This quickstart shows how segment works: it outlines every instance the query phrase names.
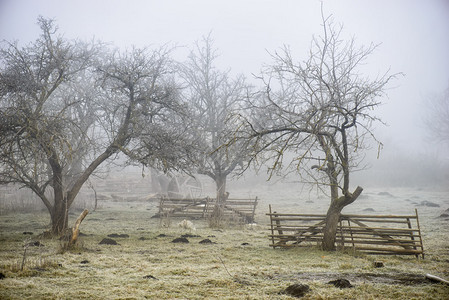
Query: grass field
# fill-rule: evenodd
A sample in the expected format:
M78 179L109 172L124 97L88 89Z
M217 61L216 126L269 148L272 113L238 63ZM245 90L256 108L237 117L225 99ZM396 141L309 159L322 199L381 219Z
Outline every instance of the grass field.
M445 278L449 278L449 221L437 218L439 212L446 208L446 200L440 200L441 208L423 208L420 217L424 237L425 259L417 259L413 256L381 256L336 252L323 252L317 247L300 248L285 250L269 248L266 211L268 204L274 200L266 189L257 211L258 227L252 228L241 226L226 226L220 229L210 229L206 221L194 221L196 231L185 231L175 225L181 220L172 220L169 227L161 227L160 220L150 218L156 212L156 202L102 202L98 209L89 213L81 225L82 234L77 249L63 252L61 240L39 238L39 234L49 228L49 217L46 211L25 213L13 212L0 214L0 272L6 276L0 282L0 299L272 299L295 299L280 292L293 283L306 283L311 289L303 299L449 299L449 286L425 281L424 274L429 273ZM346 278L353 284L354 288L340 289L327 283L338 278ZM107 245L99 244L102 239L113 233L129 236L114 238L120 245ZM299 209L302 205L284 200L275 203L284 209ZM174 239L188 233L189 243L171 243ZM37 241L43 245L27 247L24 263L24 244ZM375 268L372 263L377 260L384 261L385 268ZM71 214L69 224L73 224L80 211ZM212 243L204 244L198 242L208 238ZM315 207L321 206L319 199L314 202ZM371 202L376 205L373 192ZM405 201L406 196L398 200Z

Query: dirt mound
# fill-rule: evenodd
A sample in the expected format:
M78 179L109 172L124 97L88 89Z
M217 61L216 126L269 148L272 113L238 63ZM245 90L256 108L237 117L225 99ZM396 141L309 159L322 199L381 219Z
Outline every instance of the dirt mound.
M209 239L206 239L202 240L198 243L201 244L215 244L217 243L213 242Z
M105 238L98 244L114 245L120 245L117 243L118 242L114 240L109 238Z
M174 238L176 239L172 240L172 243L189 243L189 240L187 238L181 237L179 238Z
M383 196L392 197L396 197L388 192L379 192L378 195Z
M366 208L362 210L365 212L374 212L376 211L372 208Z
M352 288L353 286L350 282L349 280L345 279L336 279L338 280L329 281L328 284L331 284L338 288L342 289L345 288Z
M299 284L294 284L289 286L284 290L280 293L285 294L295 297L303 297L306 293L310 291L310 287L308 286L309 285L297 283Z
M419 206L434 207L440 207L440 205L436 203L429 201L422 201L419 205Z

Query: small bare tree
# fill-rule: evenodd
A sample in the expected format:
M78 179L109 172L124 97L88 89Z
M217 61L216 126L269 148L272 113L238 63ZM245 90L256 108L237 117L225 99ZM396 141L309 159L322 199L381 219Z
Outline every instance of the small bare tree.
M317 184L328 187L330 192L330 202L324 230L323 249L328 250L335 249L336 230L342 209L355 201L362 191L360 186L351 191L350 178L351 172L357 169L367 145L367 137L373 138L372 123L380 120L371 113L380 103L379 97L384 94L385 86L394 76L386 74L373 80L362 76L358 69L375 49L375 45L357 48L354 40L345 41L340 38L341 28L334 26L330 20L323 17L323 36L313 38L308 57L305 61L296 61L287 46L272 56L274 63L265 68L260 78L264 82L265 89L256 100L249 102L250 114L238 116L243 120L239 137L247 140L253 156L260 163L268 164L270 175L288 167L300 174L304 182Z
M436 141L436 142L443 143L449 146L449 87L441 95L433 97L426 102L426 108L428 112L424 121L429 137Z

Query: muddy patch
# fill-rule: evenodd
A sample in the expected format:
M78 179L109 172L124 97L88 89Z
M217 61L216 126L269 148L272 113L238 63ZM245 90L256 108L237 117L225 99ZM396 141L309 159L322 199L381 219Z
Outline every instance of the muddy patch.
M425 275L405 273L389 274L365 273L348 273L344 274L340 273L299 273L295 274L287 274L275 276L277 278L285 280L312 281L319 281L325 283L341 278L348 280L354 284L359 284L368 283L409 285L432 284L433 282L425 277Z

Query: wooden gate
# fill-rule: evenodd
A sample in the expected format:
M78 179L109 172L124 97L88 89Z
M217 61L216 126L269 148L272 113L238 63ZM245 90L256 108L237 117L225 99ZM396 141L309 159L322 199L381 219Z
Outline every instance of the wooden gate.
M415 209L415 215L357 215L353 214L341 215L336 237L336 244L339 249L351 249L364 252L370 254L392 254L424 256L424 251L417 209ZM268 214L270 218L270 238L272 247L293 247L312 243L317 244L321 244L323 236L323 231L326 215L318 214L291 214L272 212L270 204Z
M178 199L162 197L159 203L159 211L154 217L180 217L194 219L208 218L213 213L216 203L216 199L207 197L205 198L192 198ZM223 213L224 217L233 220L237 220L243 223L253 223L258 200L257 197L253 199L227 199L222 203L220 203L223 209Z

